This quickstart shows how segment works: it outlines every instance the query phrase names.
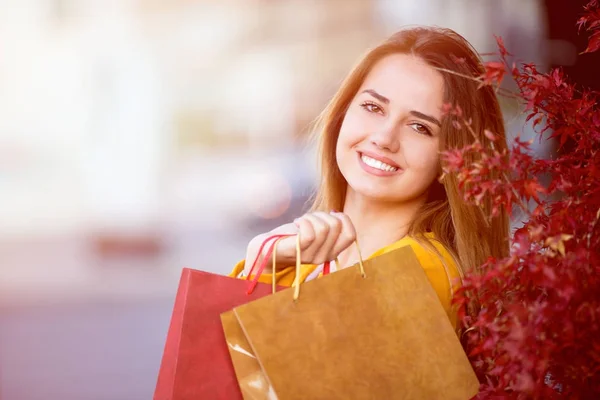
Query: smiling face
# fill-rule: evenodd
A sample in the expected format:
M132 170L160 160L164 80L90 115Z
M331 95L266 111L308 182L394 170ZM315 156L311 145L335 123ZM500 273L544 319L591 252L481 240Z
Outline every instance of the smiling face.
M369 73L349 106L340 129L336 150L337 164L348 185L347 196L359 195L373 200L398 203L425 200L428 189L440 173L439 154L440 124L444 99L444 81L441 74L418 57L407 54L393 54L380 59Z

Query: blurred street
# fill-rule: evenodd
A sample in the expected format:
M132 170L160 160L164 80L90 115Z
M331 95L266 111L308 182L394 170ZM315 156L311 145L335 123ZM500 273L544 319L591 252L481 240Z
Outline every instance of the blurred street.
M100 300L75 304L71 306L49 306L0 312L0 363L2 367L0 383L2 399L47 400L52 399L111 400L144 400L152 398L166 333L172 309L172 297L134 301L104 302Z
M226 273L243 255L247 238L232 232L215 231L199 232L172 241L176 244L161 260L147 260L142 257L107 261L95 260L86 253L83 245L73 246L76 241L67 239L37 247L35 253L27 249L13 250L10 255L2 248L2 261L17 265L27 265L30 285L21 287L30 290L24 302L25 293L19 293L20 302L9 307L9 300L17 296L3 288L0 292L4 297L0 311L0 399L25 400L71 399L84 400L143 400L152 398L181 269L183 266L222 273ZM36 282L36 276L49 276L47 270L56 275L55 282ZM72 274L79 269L94 271L87 277L83 274ZM67 276L71 279L58 279Z

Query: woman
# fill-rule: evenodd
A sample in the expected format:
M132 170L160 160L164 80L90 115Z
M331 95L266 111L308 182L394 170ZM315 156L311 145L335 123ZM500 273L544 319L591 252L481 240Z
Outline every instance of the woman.
M300 282L320 276L323 263L338 258L342 268L353 265L359 258L356 246L350 246L357 239L364 255L374 257L403 246L412 247L452 322L456 323L451 306L451 298L463 275L478 268L489 256L502 257L508 253L508 218L506 213L491 219L491 200L485 197L481 207L464 204L454 175L443 176L440 151L466 146L477 137L485 146L491 144L484 134L484 128L494 132L500 139L493 145L505 148L504 125L500 109L492 86L480 87L475 78L483 73L483 66L476 52L464 38L451 30L420 27L398 32L366 55L348 76L321 116L319 134L322 177L312 210L294 221L251 239L245 259L260 261L266 252L258 254L261 243L272 234L300 234L302 262ZM281 239L278 246L276 279L279 285L291 285L295 278L295 237ZM460 107L466 119L470 119L472 131L455 126L442 110L447 103ZM241 261L233 270L231 276L246 276L252 266ZM270 283L272 271L267 271L259 280Z

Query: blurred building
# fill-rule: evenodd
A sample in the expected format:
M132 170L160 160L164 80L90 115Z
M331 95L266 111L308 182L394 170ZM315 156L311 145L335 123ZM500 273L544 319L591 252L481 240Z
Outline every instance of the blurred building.
M23 267L17 270L3 263L0 274L7 293L23 292L19 284L51 282L47 274L74 284L96 268L90 251L136 250L154 252L168 246L180 249L181 243L200 242L192 248L201 253L203 237L197 231L233 230L246 239L249 234L244 224L249 218L277 217L307 195L315 179L312 156L298 151L297 138L324 105L350 64L373 40L373 10L370 1L325 2L195 1L29 1L11 1L0 13L2 60L0 64L0 135L1 173L0 241L6 242L4 256ZM28 245L41 249L65 246L82 249L53 257L54 264L77 264L70 268L46 265L48 257L18 257ZM221 273L243 254L244 246L236 241L237 255L222 258ZM162 266L177 273L181 265ZM188 261L195 266L198 256Z
M244 208L247 181L243 170L255 164L232 164L228 156L257 158L292 145L325 104L349 69L366 49L402 26L414 24L433 24L450 27L463 34L483 53L496 50L492 33L508 36L509 44L538 61L544 38L543 12L538 2L450 0L398 1L378 0L203 1L95 0L8 0L0 13L3 56L0 66L0 125L3 180L0 237L106 229L123 231L153 229L185 212L179 219L212 217L216 207L230 206L233 213Z

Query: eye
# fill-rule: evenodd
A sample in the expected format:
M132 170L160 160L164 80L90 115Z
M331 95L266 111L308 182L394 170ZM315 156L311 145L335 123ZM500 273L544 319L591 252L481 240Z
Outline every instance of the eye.
M360 107L371 113L376 113L383 114L383 109L377 104L373 102L367 101L364 102L360 104Z
M432 136L432 132L431 132L430 128L425 125L418 123L413 123L409 125L417 132L417 133L429 136Z

